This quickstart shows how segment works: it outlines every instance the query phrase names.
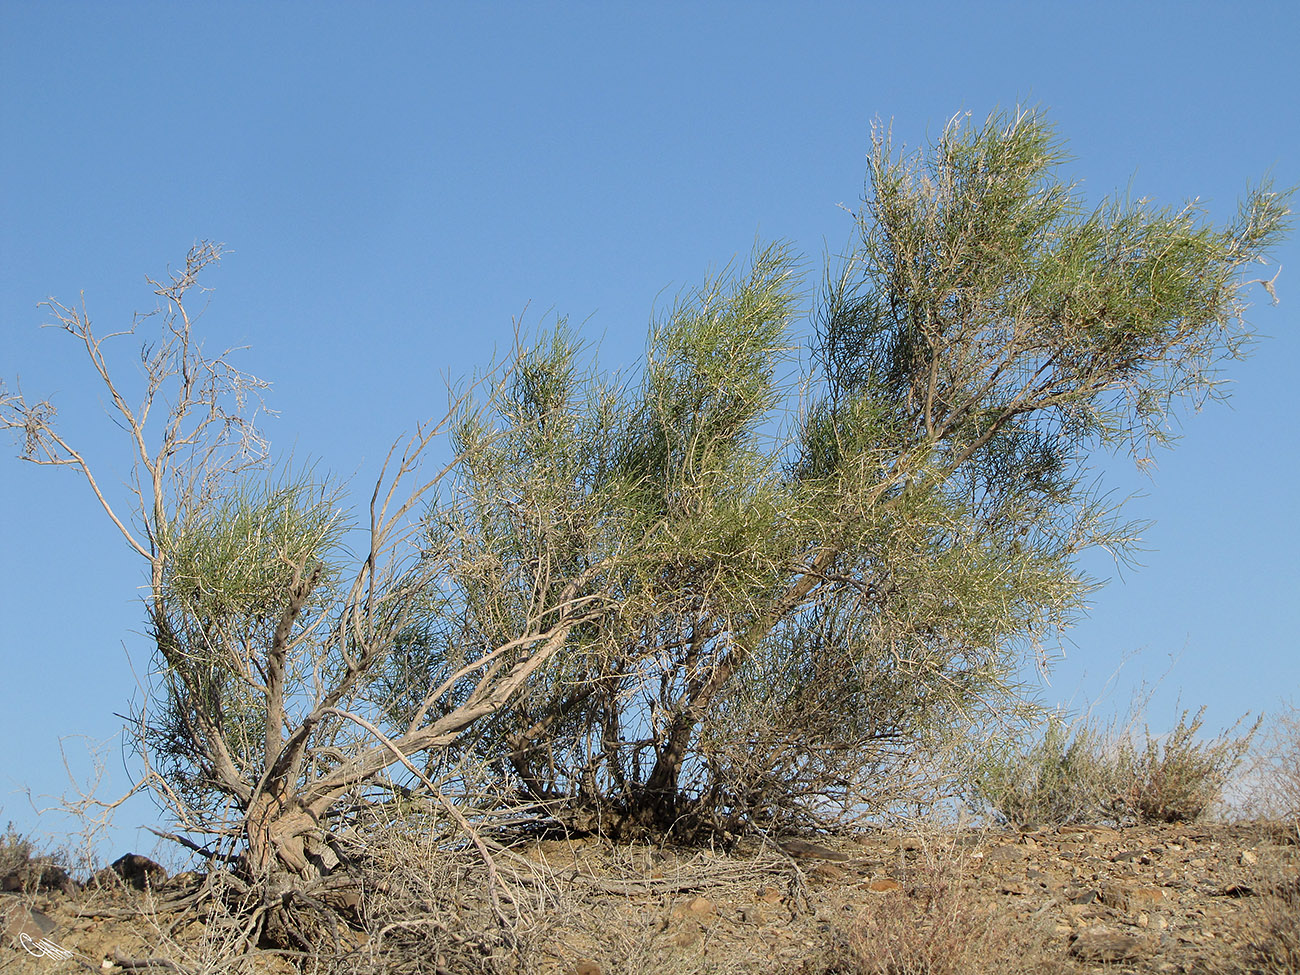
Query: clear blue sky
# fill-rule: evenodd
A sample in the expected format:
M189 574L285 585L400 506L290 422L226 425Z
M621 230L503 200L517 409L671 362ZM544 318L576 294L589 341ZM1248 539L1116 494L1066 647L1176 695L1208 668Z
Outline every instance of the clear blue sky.
M1223 220L1248 182L1272 170L1281 184L1300 182L1299 5L1292 3L684 3L656 4L24 3L0 1L0 374L32 394L55 394L63 428L115 480L123 446L67 337L39 329L41 298L84 299L99 329L110 331L153 302L143 279L179 262L198 237L226 242L232 253L206 282L216 289L204 323L211 345L249 345L246 368L274 382L272 444L362 482L389 440L445 405L443 376L463 377L510 340L515 316L534 326L557 311L583 323L611 368L635 363L654 308L763 239L789 238L815 262L847 240L862 185L871 119L894 118L896 139L921 143L954 114L1025 102L1047 105L1076 158L1069 168L1095 200L1117 189L1175 204L1196 196ZM1298 691L1297 368L1300 364L1300 244L1282 248L1279 308L1259 297L1253 320L1262 337L1253 359L1232 370L1234 405L1185 418L1183 444L1146 480L1113 463L1117 491L1142 491L1131 512L1157 522L1145 537L1145 567L1102 591L1043 698L1081 702L1093 698L1129 653L1112 701L1173 665L1150 714L1157 726L1173 719L1175 701L1209 705L1212 726L1273 705ZM61 829L53 816L37 822L21 790L63 792L60 735L110 739L148 661L139 596L144 573L71 472L0 462L0 815L26 828ZM149 803L132 803L119 816L118 851L153 847L134 827L157 819ZM110 744L105 796L126 782L116 744ZM76 770L84 769L84 743L70 742Z

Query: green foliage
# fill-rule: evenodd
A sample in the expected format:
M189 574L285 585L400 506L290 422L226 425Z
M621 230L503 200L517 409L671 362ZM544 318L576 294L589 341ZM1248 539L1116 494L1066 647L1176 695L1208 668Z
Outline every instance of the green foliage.
M30 838L18 832L13 823L9 822L0 838L0 877L21 872L36 855L36 847Z
M341 546L347 529L336 492L306 471L258 480L248 474L217 500L183 506L157 539L165 564L154 623L156 639L168 666L160 675L160 704L146 733L155 760L192 809L208 809L221 800L203 736L194 734L196 725L205 725L221 736L223 747L238 772L255 782L263 772L266 744L265 655L303 579L316 578L310 598L296 617L293 648L285 664L298 684L311 666L321 638L310 638L328 608L339 573Z
M231 619L241 625L274 626L283 608L282 602L295 574L303 576L325 565L348 527L342 520L339 497L328 486L317 482L309 470L295 476L262 482L251 480L237 482L218 502L187 508L159 541L168 556L165 584L171 597L188 615L215 625Z
M1106 818L1116 786L1118 770L1110 753L1112 745L1107 734L1086 718L1070 722L1060 712L1048 713L1042 734L1027 744L1008 743L982 763L973 782L973 794L979 804L993 811L999 819L1018 829L1096 822Z

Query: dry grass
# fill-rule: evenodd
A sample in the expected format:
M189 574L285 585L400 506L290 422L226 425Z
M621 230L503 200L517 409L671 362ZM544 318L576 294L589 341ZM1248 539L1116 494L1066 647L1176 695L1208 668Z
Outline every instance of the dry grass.
M1252 898L1246 913L1248 947L1241 959L1241 970L1264 975L1297 975L1300 971L1300 824L1287 826L1276 825L1264 832L1269 842L1261 847L1264 852L1260 859Z
M1250 790L1247 800L1248 809L1259 817L1276 820L1287 820L1300 825L1300 708L1290 702L1270 719L1249 768Z
M899 868L905 877L897 890L869 894L857 901L854 919L837 931L816 962L805 969L817 975L1012 975L1056 972L1063 960L1050 950L1048 934L1034 924L1015 923L1004 916L987 897L981 897L970 853L982 844L957 841L951 833L922 826L911 834L919 847L911 858L900 855Z
M787 973L798 968L798 959L775 959L764 941L753 936L763 924L775 922L801 932L793 944L824 938L810 910L809 866L770 846L756 843L744 854L720 855L706 849L682 849L645 845L615 846L591 839L527 841L510 848L494 846L491 871L476 850L444 850L422 839L398 833L383 838L375 847L384 850L384 862L368 880L364 913L365 943L330 970L367 973L464 972L572 975L586 964L606 975L750 975L757 972ZM778 902L759 903L759 892L777 892Z
M849 949L861 975L964 975L988 970L991 959L1010 959L1022 955L1019 932L998 924L997 916L968 897L960 885L960 879L940 870L916 877L903 891L885 895L863 915L849 936Z

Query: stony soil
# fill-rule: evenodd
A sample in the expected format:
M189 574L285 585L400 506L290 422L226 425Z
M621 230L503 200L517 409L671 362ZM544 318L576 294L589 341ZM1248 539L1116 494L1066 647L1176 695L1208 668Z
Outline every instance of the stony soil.
M477 961L435 951L395 964L383 950L380 929L350 930L329 956L297 960L298 966L319 971L537 972L566 974L752 972L863 975L914 970L887 959L919 945L936 947L926 970L937 972L1247 972L1256 970L1268 914L1298 906L1296 832L1278 826L1197 824L1122 829L1068 827L1024 833L874 833L856 837L742 841L732 851L614 846L591 840L549 840L521 845L500 858L502 874L541 876L535 905L518 896L515 947L485 951ZM1 896L5 916L0 971L16 973L125 972L295 971L287 956L264 950L232 957L199 917L156 909L169 896L195 889L203 878L186 874L143 894L126 889L10 892ZM451 931L449 944L472 941Z

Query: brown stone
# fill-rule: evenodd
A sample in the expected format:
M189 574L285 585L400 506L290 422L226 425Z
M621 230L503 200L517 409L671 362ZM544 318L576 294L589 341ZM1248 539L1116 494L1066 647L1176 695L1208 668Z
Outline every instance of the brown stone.
M55 928L55 921L42 912L19 903L17 898L4 898L5 901L13 901L7 904L0 902L0 917L3 921L2 941L7 946L24 934L33 939L39 940L49 935Z
M902 890L902 884L897 880L890 878L879 878L870 882L866 885L866 889L872 892L879 893L893 892Z
M603 970L601 965L597 962L591 959L582 959L575 962L572 969L572 975L603 975Z
M673 913L680 917L709 918L716 912L715 905L709 899L702 896L698 896L687 902L677 907Z
M759 889L755 895L756 900L762 903L773 905L780 903L783 898L781 891L776 888L768 886Z
M1085 905L1097 902L1101 898L1101 893L1095 889L1089 888L1067 890L1064 895L1072 905Z
M1166 902L1168 895L1163 888L1146 886L1133 888L1122 886L1106 886L1102 892L1102 900L1107 906L1124 911L1137 911L1159 906Z
M987 860L991 862L1003 862L1024 860L1028 855L1028 851L1023 846L1011 844L1004 844L992 848L986 855Z
M812 876L825 881L831 881L845 877L845 871L841 868L830 863L819 863L810 869L809 872Z

